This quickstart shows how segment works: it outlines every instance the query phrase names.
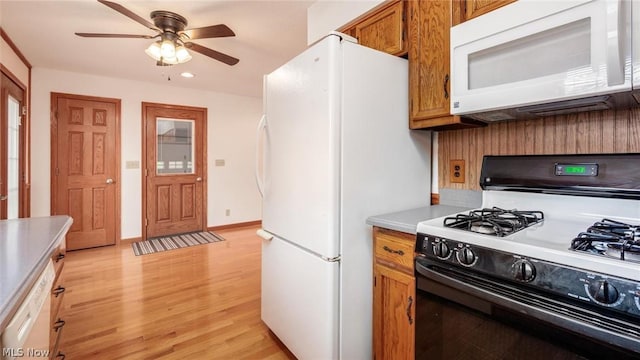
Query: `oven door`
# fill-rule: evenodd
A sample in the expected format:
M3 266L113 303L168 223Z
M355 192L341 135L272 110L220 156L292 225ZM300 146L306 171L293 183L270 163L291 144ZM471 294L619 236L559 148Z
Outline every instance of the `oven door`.
M607 358L624 359L637 359L640 355L640 327L631 320L616 319L607 314L601 314L515 286L472 274L455 267L447 267L425 258L416 257L416 273L417 288L415 345L416 359L603 359Z

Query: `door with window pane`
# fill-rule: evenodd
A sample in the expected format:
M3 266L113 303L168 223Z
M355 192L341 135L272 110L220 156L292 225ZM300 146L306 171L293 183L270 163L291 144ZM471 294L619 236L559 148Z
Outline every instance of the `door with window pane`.
M27 216L26 198L26 181L27 177L25 163L25 131L26 109L24 105L24 90L15 82L3 73L0 86L2 95L1 105L2 113L0 119L0 219L13 219Z
M205 153L206 109L180 106L143 103L144 138L143 155L145 160L143 192L145 196L143 214L143 237L147 238L206 230L206 214L205 177L206 171Z

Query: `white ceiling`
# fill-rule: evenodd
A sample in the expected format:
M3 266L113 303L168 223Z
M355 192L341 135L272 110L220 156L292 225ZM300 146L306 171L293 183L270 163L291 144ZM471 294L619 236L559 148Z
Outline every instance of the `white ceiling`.
M241 0L149 1L113 0L151 22L149 15L152 10L168 10L184 16L188 21L187 29L224 23L235 32L236 37L192 40L193 42L241 59L237 65L230 66L194 52L191 62L167 67L157 67L154 61L143 52L153 40L139 39L83 38L76 36L75 32L111 33L155 35L153 31L95 0L38 1L22 0L0 0L0 25L34 68L46 68L166 84L169 80L172 85L242 95L260 97L262 93L262 76L270 72L306 48L307 32L307 9L315 0L299 0L277 1L266 0L248 1ZM192 72L197 76L191 80L178 75L185 71Z

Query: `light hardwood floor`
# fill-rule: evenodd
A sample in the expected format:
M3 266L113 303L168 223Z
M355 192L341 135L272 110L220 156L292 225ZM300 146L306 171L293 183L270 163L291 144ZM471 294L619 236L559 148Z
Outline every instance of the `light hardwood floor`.
M260 257L261 239L255 235L256 226L238 229L218 231L227 241L135 257L130 244L69 252L65 260L64 279L67 289L64 296L62 314L66 324L63 329L61 346L67 360L104 359L294 359L293 355L282 345L260 320Z

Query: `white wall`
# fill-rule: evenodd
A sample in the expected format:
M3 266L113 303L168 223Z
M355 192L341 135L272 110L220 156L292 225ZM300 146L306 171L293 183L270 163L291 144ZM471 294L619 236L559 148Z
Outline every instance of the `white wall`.
M3 38L0 38L0 63L6 68L25 86L29 86L29 69L22 61L9 45Z
M259 220L261 216L261 200L254 181L253 171L255 155L255 129L262 113L262 99L210 92L97 76L40 68L32 68L32 216L48 216L50 212L50 92L56 92L121 99L121 233L123 239L141 236L141 169L125 169L126 161L141 161L141 102L149 102L202 107L208 108L207 130L208 186L208 212L207 225L212 226ZM225 159L226 166L216 168L214 159ZM230 209L230 216L225 216L225 209Z
M331 31L336 29L347 23L381 3L385 0L318 0L307 9L307 43L310 44L323 37Z

